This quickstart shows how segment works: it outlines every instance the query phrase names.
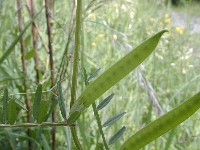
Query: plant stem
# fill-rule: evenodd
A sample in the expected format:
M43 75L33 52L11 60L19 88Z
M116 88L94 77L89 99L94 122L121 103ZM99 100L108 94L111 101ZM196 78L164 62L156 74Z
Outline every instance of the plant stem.
M50 62L51 78L51 87L53 87L55 83L54 72L54 66L53 53L53 49L52 45L53 41L52 36L52 25L50 21L51 20L51 16L53 11L53 2L54 1L50 0L49 4L48 1L48 0L45 0L46 15L47 27L48 33L48 37L49 57ZM52 130L52 149L55 150L56 150L56 129L53 125ZM55 110L53 110L52 115L52 122L55 122L56 119ZM52 95L52 104L53 102L53 101L55 97L56 96Z
M39 84L39 62L38 51L37 44L38 46L37 39L37 33L36 26L35 22L32 22L32 35L33 45L35 53L34 59L35 63L36 79L36 84ZM31 18L32 19L35 15L35 5L34 0L30 0L30 12L29 10Z
M74 2L77 2L76 13L76 22L75 39L75 46L74 55L73 70L72 81L71 96L70 109L74 103L74 102L76 99L77 80L78 68L78 63L79 59L78 56L80 44L81 25L81 18L82 12L81 14L82 8L82 0L77 0L77 1L75 0ZM70 127L73 139L77 148L77 149L82 150L82 147L78 139L75 127Z
M67 122L53 122L55 123L49 122L44 122L40 124L34 123L24 123L11 125L9 124L0 124L0 128L8 128L6 127L11 128L21 128L19 127L23 128L36 127L43 126L47 127L46 126L54 127L55 126L70 126L74 127L76 125L74 124L67 124Z
M96 104L94 103L96 102L92 103L92 106L95 117L98 125L99 131L102 137L104 145L106 150L109 150L105 137L103 132L101 123L99 115L96 109Z
M21 50L21 54L22 68L25 76L23 82L24 92L27 93L27 84L26 82L27 70L25 58L25 54L24 50L25 48L24 43L24 39L23 35L20 39ZM18 17L19 27L19 31L22 32L23 30L23 21L22 14L21 10L20 5L21 7L21 1L19 0L17 0L17 8L19 8L20 8L20 9L18 9ZM27 112L27 122L30 123L31 121L30 101L28 96L29 95L25 94L25 101ZM32 150L32 143L30 139L29 142L28 140L29 150ZM28 129L27 132L28 137L32 138L31 137L31 131L32 130ZM33 20L33 17L32 18Z

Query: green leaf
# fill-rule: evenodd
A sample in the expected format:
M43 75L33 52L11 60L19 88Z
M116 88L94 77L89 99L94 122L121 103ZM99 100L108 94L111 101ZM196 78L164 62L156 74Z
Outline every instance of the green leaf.
M166 114L157 119L145 127L143 128L132 136L126 141L125 142L120 149L121 150L130 150L135 149L133 150L138 150L144 146L173 128L181 123L191 116L199 109L200 105L200 92L198 93L181 104L177 107L170 111Z
M93 82L87 87L74 103L70 111L70 115L77 111L81 112L91 105L94 101L113 86L143 62L153 51L156 47L163 33L167 32L167 30L162 30L150 38L145 41L117 62L106 71L102 74Z
M24 29L15 39L10 46L9 48L8 46L8 48L0 59L0 65L12 52L13 50L14 52L14 48L17 43L21 38L25 32L28 28L33 22L42 11L43 7L34 17L33 19L29 21L27 25L26 25Z
M62 91L62 87L60 81L58 81L57 84L58 96L58 100L60 108L61 113L63 118L66 120L66 113L64 100Z
M29 111L27 109L21 101L15 98L16 99L14 99L16 104L18 108L23 109L27 111Z
M43 122L45 119L47 115L48 110L48 106L49 106L48 102L44 100L42 100L39 106L37 114L37 121L39 124Z
M74 123L79 117L81 113L79 112L75 112L71 115L70 116L68 119L67 123L70 124Z
M52 103L48 113L45 119L46 121L52 113L58 103L58 101L56 97L53 101L53 103Z
M91 74L87 80L89 82L90 81L95 77L96 77L99 72L101 68L98 68L95 72Z
M102 126L104 127L108 126L112 124L118 120L126 114L126 112L124 112L122 113L117 115L112 118L111 118L105 122Z
M105 107L111 100L114 96L114 93L113 93L106 98L97 106L96 110L98 111Z
M116 134L112 136L108 143L109 145L114 143L115 141L119 139L124 132L126 128L125 126L121 128ZM135 149L134 148L134 150L135 150Z
M34 57L35 55L35 50L33 48L31 51L27 52L26 57L25 55L26 60L28 60Z
M7 110L8 114L8 123L12 125L12 123L13 125L17 117L17 113L16 104L14 100L10 100L8 103L8 112Z
M8 100L8 90L6 87L4 90L4 94L2 99L3 103L3 119L2 117L3 120L2 121L4 124L7 123L7 114Z
M87 85L88 87L89 83L87 79L87 75L86 70L83 66L83 76L86 87Z
M36 121L37 116L38 108L41 102L42 98L42 84L39 84L36 90L35 97L34 96L33 110L33 116Z

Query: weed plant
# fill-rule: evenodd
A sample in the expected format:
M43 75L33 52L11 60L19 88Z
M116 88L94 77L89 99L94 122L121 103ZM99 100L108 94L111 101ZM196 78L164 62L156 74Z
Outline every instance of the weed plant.
M199 46L199 34L193 34L188 30L181 26L174 26L170 14L171 11L178 11L172 7L160 5L157 1L142 2L138 0L132 1L126 0L110 1L84 0L82 7L82 24L77 80L77 97L86 89L86 85L84 81L84 68L88 76L100 68L99 76L117 61L127 54L145 40L161 30L168 29L171 34L164 34L153 54L148 57L141 65L100 97L95 103L98 104L109 95L115 93L114 99L99 113L101 122L103 123L110 118L122 112L126 112L126 115L117 122L106 128L102 128L107 142L124 124L127 128L123 135L113 144L108 147L111 149L119 149L124 142L134 133L157 118L171 110L188 98L200 91ZM43 92L42 98L49 102L48 108L55 106L51 100L54 95L59 95L55 91L56 81L62 81L63 92L63 96L65 100L65 108L68 116L70 109L70 100L71 94L69 90L73 88L71 82L73 66L76 57L74 57L75 41L75 11L73 2L54 1L54 10L51 17L51 23L53 26L52 34L53 40L52 45L53 49L55 85L52 85L52 78L49 54L48 37L48 28L46 24L45 10L43 9L41 13L35 20L37 27L37 43L39 61L38 80L34 60L35 54L32 42L33 36L29 27L23 36L24 40L25 54L27 72L24 72L19 43L14 47L11 54L1 63L0 70L0 88L3 96L3 91L6 86L11 96L18 99L25 104L26 92L32 106L34 102L34 95L38 86L37 79L42 85ZM169 132L163 135L143 148L144 150L155 149L198 149L199 145L199 111L187 120ZM7 128L1 129L0 136L0 149L27 149L28 145L28 141L31 141L33 149L51 149L52 145L52 138L51 127L30 127L31 137L26 134L27 130L23 128ZM17 10L21 9L25 24L31 19L24 0L18 9L12 0L2 1L0 5L0 58L19 34ZM82 112L77 123L77 134L84 150L90 150L99 148L103 143L95 117L91 106L86 111ZM71 138L70 129L68 126L60 126L56 128L56 149L77 149ZM21 110L14 124L27 123L27 110ZM63 121L57 104L54 109L56 116L55 122ZM36 13L43 7L42 0L35 2ZM193 6L185 3L184 7L188 8L192 11ZM50 114L46 121L52 122ZM24 87L23 81L26 81L27 87Z

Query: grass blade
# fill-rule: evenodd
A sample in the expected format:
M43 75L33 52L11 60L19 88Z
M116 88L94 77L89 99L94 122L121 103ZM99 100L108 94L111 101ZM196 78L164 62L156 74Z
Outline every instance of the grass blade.
M105 107L111 100L114 96L114 93L113 93L106 98L97 106L96 110L98 111Z
M42 98L42 84L39 84L36 90L35 97L34 96L33 110L33 116L36 121L37 115L38 108L41 102Z
M200 92L198 93L181 104L177 107L170 111L166 114L154 121L136 133L132 136L124 143L120 149L121 150L130 150L135 149L133 150L138 150L143 147L147 144L165 133L170 130L184 121L192 115L199 109L200 103Z
M62 91L62 87L60 81L58 81L57 84L58 96L58 100L60 108L61 113L63 118L66 120L66 113L64 100Z
M125 126L121 128L116 134L112 136L108 143L109 145L114 143L114 142L120 138L124 131L125 131L126 127Z
M124 112L122 113L117 115L112 118L111 118L105 122L102 126L104 127L108 126L112 124L118 120L126 114L126 112Z
M0 65L12 52L13 50L14 52L14 48L17 43L21 38L25 32L28 28L33 22L42 11L43 7L35 16L32 20L29 21L27 25L26 25L24 29L16 38L8 48L0 59Z
M70 115L71 114L77 111L81 112L88 107L99 97L114 85L118 82L139 65L151 54L156 47L163 33L167 32L167 30L162 30L150 38L145 41L117 62L106 71L98 77L95 81L91 83L75 102L72 107L70 111Z
M4 94L2 99L3 103L3 118L2 122L5 124L7 121L7 114L8 100L8 90L6 87L4 90Z

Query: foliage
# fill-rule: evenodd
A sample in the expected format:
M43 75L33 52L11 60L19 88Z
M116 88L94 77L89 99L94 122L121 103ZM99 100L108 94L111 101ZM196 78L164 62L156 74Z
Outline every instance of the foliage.
M35 2L35 18L31 17L30 4L26 3L26 7L21 3L20 7L15 6L11 1L2 1L0 5L1 22L0 37L0 79L1 85L0 116L0 149L32 149L48 149L53 148L52 135L55 126L56 149L117 149L121 148L132 149L135 142L139 148L150 149L197 149L199 145L199 140L198 112L186 121L182 122L189 117L199 108L196 104L199 99L199 73L199 57L198 53L199 41L199 34L191 34L186 26L174 26L170 15L171 6L161 7L160 2L152 1L142 3L137 0L133 2L128 0L124 1L86 0L78 4L77 13L73 2L55 1L52 10L46 13L47 7L43 7L42 1ZM21 9L24 29L20 30L19 16L16 16ZM170 34L165 33L160 41L161 36L166 30L162 29L169 29ZM39 67L36 67L36 58L38 52ZM51 49L53 53L53 65L50 57ZM34 48L34 38L38 45ZM49 17L50 24L45 23ZM34 26L37 34L33 34ZM24 43L24 52L21 50ZM174 126L178 126L169 132ZM186 1L184 7L188 6Z

